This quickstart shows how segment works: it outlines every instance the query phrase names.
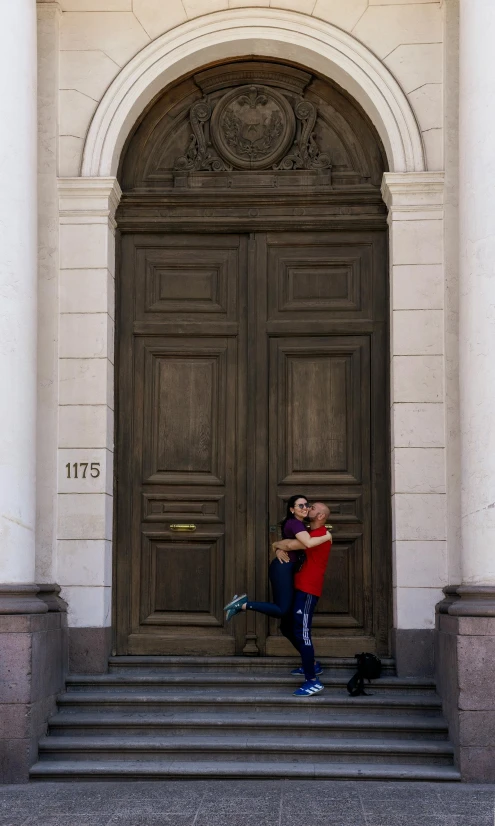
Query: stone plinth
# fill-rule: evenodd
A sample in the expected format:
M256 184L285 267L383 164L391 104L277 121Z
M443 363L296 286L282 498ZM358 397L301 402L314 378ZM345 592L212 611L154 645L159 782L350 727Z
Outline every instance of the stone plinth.
M15 586L0 586L0 782L7 783L27 782L30 767L37 759L38 740L46 731L46 721L55 708L57 695L63 689L67 667L67 628L65 603L58 596L60 589L54 585L23 585Z
M445 588L445 598L437 607L436 672L437 689L442 699L444 712L449 724L450 737L455 747L456 761L464 782L491 783L495 781L495 587L472 587L461 586Z

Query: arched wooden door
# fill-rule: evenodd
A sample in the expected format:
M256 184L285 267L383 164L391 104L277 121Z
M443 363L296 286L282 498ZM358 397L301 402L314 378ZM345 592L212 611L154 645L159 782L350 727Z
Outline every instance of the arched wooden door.
M379 192L384 156L375 133L361 111L336 87L299 69L280 64L247 60L206 70L162 94L138 124L126 148L120 174L124 194L118 214L119 252L117 335L117 431L115 579L116 651L133 654L290 654L274 623L250 612L225 626L222 608L232 593L246 590L257 599L268 598L268 550L289 496L298 492L331 505L334 543L324 591L314 625L320 655L350 656L361 649L388 651L390 592L387 233L385 209Z

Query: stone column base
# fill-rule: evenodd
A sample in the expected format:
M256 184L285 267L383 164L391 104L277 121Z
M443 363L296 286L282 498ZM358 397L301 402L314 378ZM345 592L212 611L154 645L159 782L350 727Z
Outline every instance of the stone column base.
M59 596L60 588L56 585L0 585L0 783L27 783L30 767L37 759L39 738L46 732L46 721L55 708L57 694L63 690L67 671L67 633L66 606Z
M437 605L436 630L436 675L437 689L442 699L444 713L449 724L450 737L455 747L456 762L464 782L495 783L495 587L485 586L450 586L444 590L445 599Z

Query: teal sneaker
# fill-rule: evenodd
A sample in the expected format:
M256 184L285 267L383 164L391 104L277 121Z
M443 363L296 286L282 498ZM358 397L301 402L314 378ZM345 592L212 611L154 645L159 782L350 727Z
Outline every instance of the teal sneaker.
M243 606L247 603L247 596L248 595L244 594L240 596L234 595L233 599L224 607L224 611L226 611L226 622L230 621L235 615L241 611Z

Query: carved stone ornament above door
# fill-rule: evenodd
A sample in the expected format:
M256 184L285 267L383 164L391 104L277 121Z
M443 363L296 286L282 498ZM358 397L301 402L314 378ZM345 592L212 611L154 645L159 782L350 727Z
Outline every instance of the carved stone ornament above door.
M309 101L301 98L293 104L279 91L264 85L246 85L230 90L216 104L213 110L207 97L191 106L189 117L192 134L186 153L176 159L174 166L175 170L214 171L230 170L301 169L329 169L331 165L330 156L320 151L313 131L317 120L317 110L315 105ZM209 123L209 138L204 126Z
M272 167L288 150L294 139L296 126L294 113L287 99L277 91L266 86L242 86L229 92L219 101L212 115L211 128L211 137L217 151L233 168L248 169L263 169Z
M137 198L149 194L187 192L219 193L231 190L240 193L296 190L300 192L347 189L358 186L369 188L370 194L379 194L386 158L372 126L354 102L333 84L298 68L274 61L267 62L252 58L214 66L182 79L161 94L138 122L128 144L119 173L119 180L125 195L133 192Z

